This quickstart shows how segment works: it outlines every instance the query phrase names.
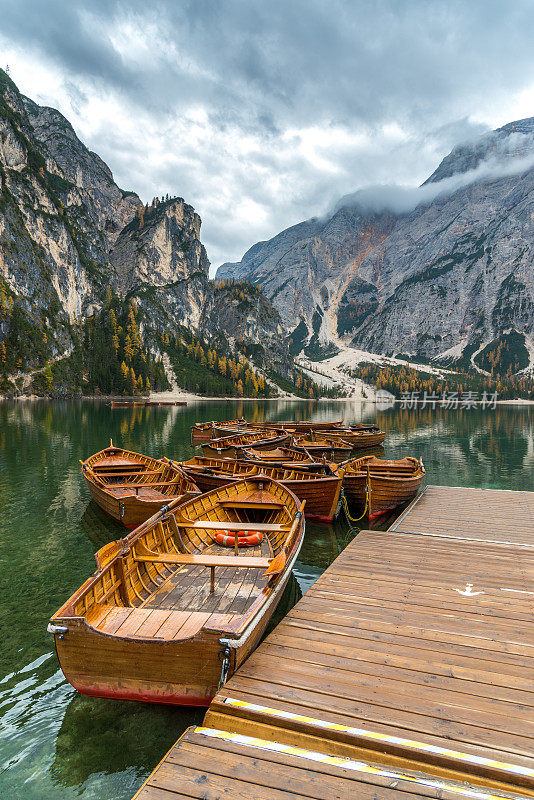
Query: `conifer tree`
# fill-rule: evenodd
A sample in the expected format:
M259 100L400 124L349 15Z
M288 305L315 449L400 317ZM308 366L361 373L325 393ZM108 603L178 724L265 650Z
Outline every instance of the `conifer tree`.
M53 384L53 377L51 367L49 362L47 362L43 371L43 375L45 378L47 391L51 389Z

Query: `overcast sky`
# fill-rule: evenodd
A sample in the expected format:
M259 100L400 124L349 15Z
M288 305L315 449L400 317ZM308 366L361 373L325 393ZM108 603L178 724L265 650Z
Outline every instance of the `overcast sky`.
M393 182L413 186L423 181L455 144L515 119L534 115L534 2L530 0L396 0L192 0L144 1L94 0L86 4L75 0L1 0L0 44L4 60L20 90L39 103L54 106L69 118L81 139L107 162L120 186L137 191L145 202L166 192L181 195L197 209L203 220L202 237L214 268L225 260L239 260L250 245L306 218L324 213L340 196L370 185Z

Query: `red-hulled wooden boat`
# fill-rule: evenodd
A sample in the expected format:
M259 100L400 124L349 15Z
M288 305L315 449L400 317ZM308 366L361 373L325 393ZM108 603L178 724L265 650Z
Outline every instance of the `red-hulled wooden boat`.
M176 466L130 451L112 445L82 461L82 470L93 499L105 512L128 528L133 529L149 518L163 506L178 498L185 501L199 493L198 487Z
M379 459L374 456L366 456L349 461L344 466L343 491L348 500L357 503L361 506L365 505L367 488L369 486L369 502L368 513L370 520L412 499L418 492L425 475L425 471L422 461L412 457L408 457L398 460Z
M97 569L52 617L48 629L54 635L58 658L65 677L78 691L92 696L184 705L207 706L220 686L243 662L258 643L285 588L303 541L305 527L302 504L286 487L264 476L240 481L204 494L180 506L176 500L124 539L105 545L96 555ZM217 542L236 536L251 543L249 547L231 549Z
M301 469L263 465L259 466L253 462L240 462L232 460L195 457L179 465L204 493L237 480L260 474L265 475L281 483L293 492L298 499L306 502L305 513L307 518L322 522L332 522L337 513L344 472L342 466L334 475L329 468L327 474L314 473Z
M271 450L289 443L291 439L291 435L277 430L271 430L258 433L249 433L233 436L227 436L211 440L202 444L203 455L207 457L220 458L236 458L237 453L243 448L248 447L253 447L257 450L264 451Z

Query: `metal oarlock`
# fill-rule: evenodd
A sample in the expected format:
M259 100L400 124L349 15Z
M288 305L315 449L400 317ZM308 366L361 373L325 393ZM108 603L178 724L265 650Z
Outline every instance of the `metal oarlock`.
M227 679L230 663L231 648L227 647L223 647L218 654L219 660L222 662L220 679L218 687L218 691L223 687Z

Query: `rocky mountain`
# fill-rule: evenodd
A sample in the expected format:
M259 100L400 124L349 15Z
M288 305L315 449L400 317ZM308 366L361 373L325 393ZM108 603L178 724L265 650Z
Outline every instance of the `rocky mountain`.
M516 372L532 365L534 305L534 213L534 118L509 124L451 152L424 185L417 205L400 213L387 209L387 202L371 203L362 192L343 202L329 218L302 223L250 249L239 264L223 264L216 278L243 277L262 287L280 313L286 327L300 347L348 345L381 354L408 354L412 357L473 366L497 359L514 344L501 366Z
M210 316L213 327L223 330L233 346L238 347L259 367L266 373L274 372L287 376L287 363L291 360L281 318L279 314L260 288L256 287L245 281L228 281L216 284L213 305Z
M133 391L147 381L154 389L154 380L166 383L163 371L150 364L164 356L162 342L187 347L193 339L220 355L237 356L232 344L236 339L236 314L225 316L209 275L209 260L200 238L201 218L181 197L156 198L146 206L134 192L119 189L108 166L79 140L69 121L55 109L42 107L22 95L6 73L0 72L0 389L9 390L25 376L46 366L49 384L60 380L90 391L95 388L111 392L119 387ZM280 322L268 299L262 298L261 317L254 318L254 307L249 310L239 340L242 355L246 347L261 348L280 334ZM282 338L275 360L278 371L289 376L292 361ZM93 353L105 354L106 348L116 362L113 368L102 370ZM201 363L195 370L208 370L211 366Z

